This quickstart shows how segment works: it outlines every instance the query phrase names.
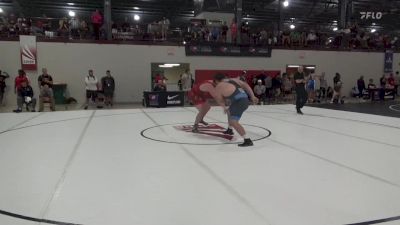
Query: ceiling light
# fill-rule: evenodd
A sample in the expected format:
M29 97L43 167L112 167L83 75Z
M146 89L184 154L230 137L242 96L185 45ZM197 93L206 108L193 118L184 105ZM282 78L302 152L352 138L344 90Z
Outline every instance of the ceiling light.
M186 45L186 41L183 41L183 44Z
M376 31L376 29L371 29L371 33L375 33Z
M67 3L67 5L72 6L76 4L73 3Z
M305 68L307 69L314 69L316 68L312 66L308 66L308 67Z
M297 65L289 65L286 67L291 68L299 68L301 66Z
M291 24L290 27L290 29L295 29L297 27L293 24Z
M136 10L139 10L139 7L132 7Z
M163 65L159 65L160 68L172 68L174 66Z
M372 23L373 26L377 25L375 24L377 23Z
M289 1L287 0L283 2L283 6L286 7L290 6L289 5Z
M68 13L70 17L75 17L76 13L73 11L69 11Z
M337 23L339 21L335 20L334 19L333 23Z
M339 28L335 27L334 26L333 31L337 31L338 29Z
M141 20L140 19L140 16L136 14L134 16L134 20L137 21Z
M1 7L0 9L0 13L3 13L3 9Z
M163 64L166 66L170 66L175 67L176 66L180 66L180 64Z

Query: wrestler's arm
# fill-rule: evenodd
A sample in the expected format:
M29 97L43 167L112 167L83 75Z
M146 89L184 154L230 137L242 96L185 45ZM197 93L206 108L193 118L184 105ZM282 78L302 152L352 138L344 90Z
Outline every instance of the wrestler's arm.
M252 98L253 103L257 104L258 102L258 98L256 97L255 96L253 91L249 85L245 82L242 81L238 79L234 79L234 81L238 83L246 92L248 95L249 93L251 100Z

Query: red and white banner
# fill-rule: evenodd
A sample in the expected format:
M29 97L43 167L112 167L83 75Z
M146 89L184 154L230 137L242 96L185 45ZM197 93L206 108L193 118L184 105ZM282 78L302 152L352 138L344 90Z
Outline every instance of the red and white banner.
M21 66L23 70L32 71L36 71L37 69L37 49L36 36L27 36L21 35L20 38L20 45L21 51L20 49L21 59Z

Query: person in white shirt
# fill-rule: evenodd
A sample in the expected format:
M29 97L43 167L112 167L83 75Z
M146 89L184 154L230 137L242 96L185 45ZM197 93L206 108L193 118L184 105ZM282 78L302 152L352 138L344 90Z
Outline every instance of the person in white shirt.
M254 86L254 93L257 98L260 99L260 102L264 102L265 99L265 95L266 89L265 85L262 84L262 80L258 80L257 83L258 84Z
M88 74L85 78L86 92L86 104L84 108L85 110L88 109L89 104L90 100L94 103L96 103L97 98L98 84L98 80L94 75L93 70L89 70L89 76Z
M186 69L184 73L182 74L181 78L182 88L185 93L187 101L189 100L188 96L187 95L190 90L191 90L192 86L192 74L191 74L189 69Z
M181 77L183 90L186 91L187 91L191 90L192 82L192 74L191 74L189 69L187 69L182 75Z

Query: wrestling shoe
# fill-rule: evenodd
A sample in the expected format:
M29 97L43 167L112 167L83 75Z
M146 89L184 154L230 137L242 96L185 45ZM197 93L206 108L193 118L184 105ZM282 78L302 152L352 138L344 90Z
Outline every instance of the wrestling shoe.
M239 147L246 147L253 146L253 143L250 138L246 138L242 144L238 144Z
M232 135L234 135L234 133L232 129L228 128L224 133L223 131L223 134Z
M194 125L192 129L192 132L195 133L199 133L198 126L199 125Z

